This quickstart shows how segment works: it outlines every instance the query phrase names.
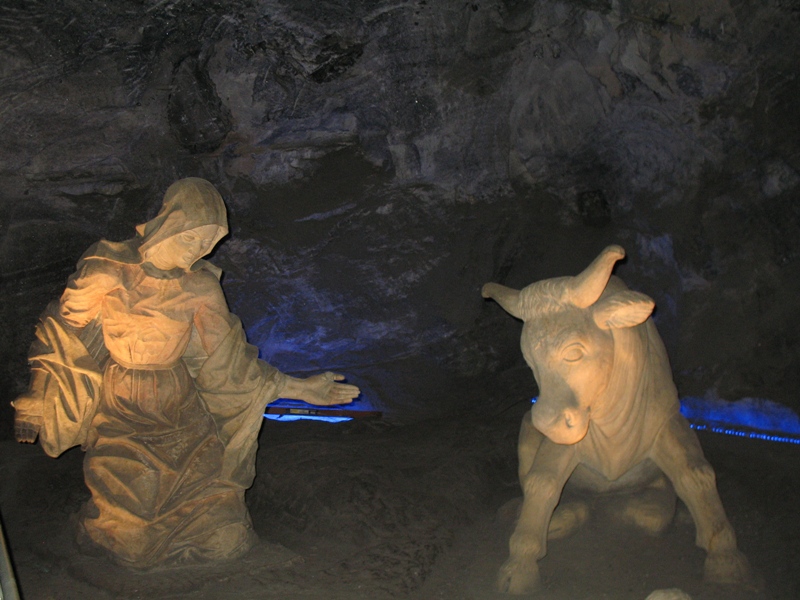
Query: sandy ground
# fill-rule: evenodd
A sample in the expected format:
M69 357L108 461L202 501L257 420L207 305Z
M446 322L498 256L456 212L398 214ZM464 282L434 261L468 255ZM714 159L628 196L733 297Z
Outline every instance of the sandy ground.
M75 448L56 460L45 456L40 447L0 441L0 508L21 593L25 600L136 598L212 599L257 598L328 600L407 598L412 600L509 598L492 590L496 572L506 557L508 538L513 527L513 506L520 493L515 477L517 423L526 406L519 405L491 418L467 418L394 427L377 421L340 424L266 422L261 436L256 483L248 493L248 503L262 543L243 559L229 564L166 571L130 572L99 558L79 555L72 541L73 515L88 495L82 481L82 452ZM720 495L755 574L753 586L725 587L702 583L703 552L694 546L694 525L680 502L674 522L662 537L654 538L600 521L591 521L569 538L550 542L547 556L540 563L544 587L534 596L544 600L619 599L642 600L655 589L679 588L696 600L800 599L800 447L701 433L701 443L717 472Z

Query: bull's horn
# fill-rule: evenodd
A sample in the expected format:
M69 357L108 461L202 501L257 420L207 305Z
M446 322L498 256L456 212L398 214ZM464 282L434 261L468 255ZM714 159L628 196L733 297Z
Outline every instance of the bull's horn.
M626 255L623 248L617 245L609 245L600 254L583 272L572 279L569 286L568 295L569 301L580 308L585 308L595 303L603 292L608 282L615 263Z
M520 292L511 288L495 283L488 283L483 286L481 293L484 298L492 298L505 310L514 317L521 319L519 298Z

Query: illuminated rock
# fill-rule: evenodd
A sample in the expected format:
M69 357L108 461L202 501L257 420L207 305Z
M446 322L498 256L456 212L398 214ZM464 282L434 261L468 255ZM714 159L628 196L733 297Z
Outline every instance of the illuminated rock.
M257 349L247 343L239 319L230 313L219 283L220 270L202 259L228 231L225 205L218 191L206 180L193 178L178 181L168 188L161 211L154 219L137 227L137 237L119 244L103 240L86 251L60 300L42 314L30 355L32 374L29 391L14 402L17 441L34 442L38 436L45 451L53 457L78 444L86 451L83 473L92 495L80 513L78 539L82 546L102 549L123 566L146 567L228 559L243 555L256 540L243 493L254 482L257 439L265 406L280 396L322 405L350 403L359 393L358 387L335 382L343 377L328 372L301 380L290 377L258 359Z
M523 420L519 440L519 474L524 496L519 519L510 541L510 556L498 574L499 590L523 594L539 585L538 560L546 554L546 538L566 535L588 518L588 496L557 505L564 489L605 493L632 492L615 500L613 512L621 521L639 526L652 535L662 532L674 515L675 491L691 512L697 529L696 544L707 551L705 580L721 583L735 583L749 580L748 560L737 550L736 538L717 493L713 469L704 457L696 436L681 413L665 348L650 317L655 302L643 294L629 290L620 279L610 276L615 262L624 257L623 248L609 245L581 275L538 281L519 291L494 283L485 284L482 295L495 300L510 314L523 320L521 350L539 385L540 396Z

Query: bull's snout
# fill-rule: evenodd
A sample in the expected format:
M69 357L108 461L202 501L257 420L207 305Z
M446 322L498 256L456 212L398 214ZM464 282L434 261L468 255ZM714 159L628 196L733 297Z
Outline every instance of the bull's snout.
M539 431L555 443L562 444L575 444L584 438L588 430L589 421L587 413L579 409L567 408L556 411L540 410L538 403L532 409L531 417L533 424Z

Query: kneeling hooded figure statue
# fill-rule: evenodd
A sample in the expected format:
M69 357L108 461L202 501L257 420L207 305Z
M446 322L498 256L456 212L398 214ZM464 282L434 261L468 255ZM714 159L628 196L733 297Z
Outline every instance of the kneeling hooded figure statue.
M139 568L232 559L247 552L256 539L243 495L254 479L257 439L266 405L282 396L320 405L347 404L360 393L356 386L339 383L344 377L329 372L304 379L291 378L259 359L257 349L247 343L240 320L230 313L219 282L220 270L203 259L228 232L225 204L217 190L206 180L188 177L169 186L158 216L136 228L136 238L117 243L102 240L83 255L60 300L51 304L40 317L30 354L31 380L29 390L14 401L16 440L33 443L38 437L45 452L53 457L78 444L85 450L84 474L91 496L79 513L79 545L104 552L119 564Z

